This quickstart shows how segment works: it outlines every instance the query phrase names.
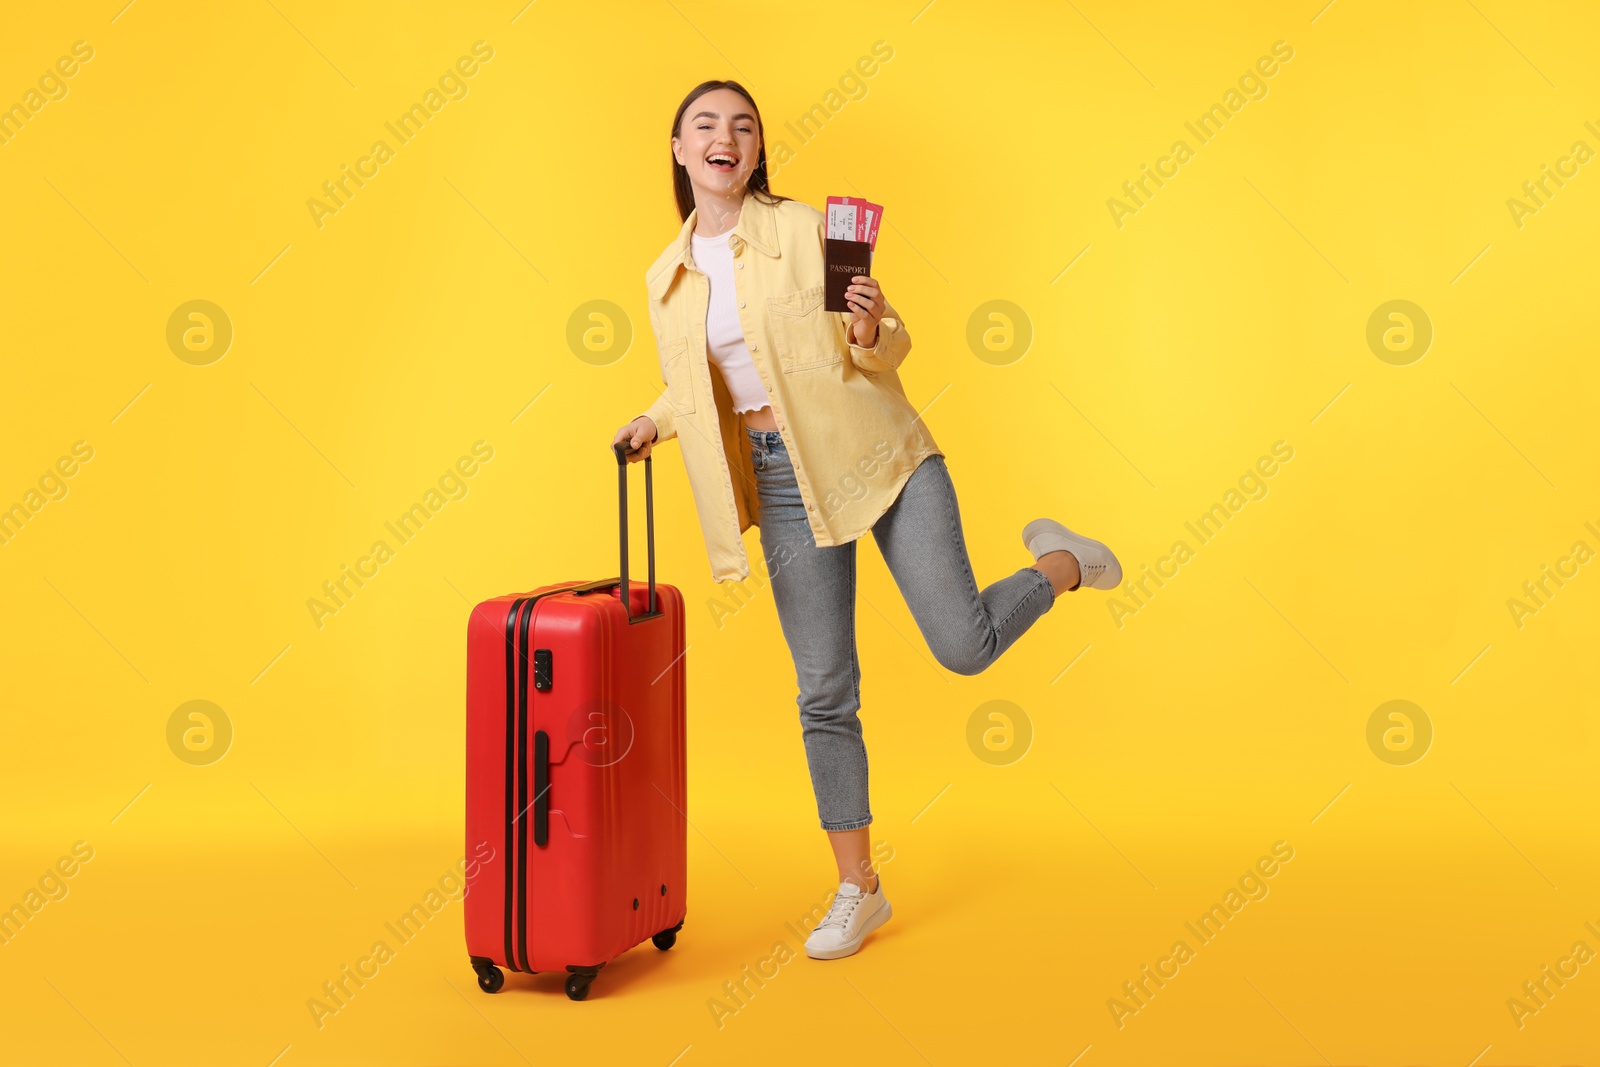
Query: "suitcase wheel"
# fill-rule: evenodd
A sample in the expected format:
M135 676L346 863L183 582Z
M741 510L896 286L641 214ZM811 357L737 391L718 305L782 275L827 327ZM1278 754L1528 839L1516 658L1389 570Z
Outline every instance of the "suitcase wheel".
M568 997L575 1001L582 1001L587 997L591 983L603 964L591 966L568 966L569 973L565 983L565 990Z
M683 926L682 920L676 926L659 932L652 936L652 942L659 950L664 951L670 950L675 945L677 933Z
M487 960L481 961L474 959L473 964L480 988L485 992L491 994L499 992L504 986L505 976L502 970Z

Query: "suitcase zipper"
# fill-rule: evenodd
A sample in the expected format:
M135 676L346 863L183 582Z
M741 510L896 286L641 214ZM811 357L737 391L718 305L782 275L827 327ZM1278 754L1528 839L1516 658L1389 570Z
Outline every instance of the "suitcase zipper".
M527 731L528 727L528 632L537 602L544 597L571 591L584 583L573 583L513 601L506 623L506 751L505 774L506 877L504 896L504 958L509 969L530 972L527 944L527 888L525 834L517 834L517 826L528 809ZM538 845L546 844L548 829L548 738L542 730L534 741L542 753L535 771L535 832ZM515 949L521 943L520 966Z
M526 605L520 624L519 653L521 672L520 682L517 688L517 712L519 741L517 747L517 820L521 820L528 810L528 784L527 745L529 718L528 711L528 633L535 610L536 598L531 598ZM531 971L528 958L527 915L526 846L527 834L525 829L517 832L518 856L517 873L518 889L516 902L517 910L517 926L521 950L522 970Z
M513 949L513 902L516 885L513 865L516 816L512 787L518 763L515 708L516 696L516 625L519 613L528 600L524 599L514 601L507 616L505 637L506 695L507 702L505 760L505 865L506 875L504 891L504 956L507 966L514 970L520 970Z

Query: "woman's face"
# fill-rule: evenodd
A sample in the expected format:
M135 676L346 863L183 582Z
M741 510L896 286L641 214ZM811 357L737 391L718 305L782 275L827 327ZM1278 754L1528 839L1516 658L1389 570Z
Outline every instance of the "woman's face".
M718 89L706 93L694 100L685 111L678 136L673 139L673 150L677 162L685 167L693 186L720 197L741 196L759 160L760 144L753 108L744 97L730 89Z

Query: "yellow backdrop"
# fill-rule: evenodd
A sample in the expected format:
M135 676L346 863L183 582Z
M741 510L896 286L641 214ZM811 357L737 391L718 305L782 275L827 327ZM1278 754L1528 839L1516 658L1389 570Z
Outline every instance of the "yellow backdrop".
M776 8L745 3L202 4L108 1L13 10L0 37L3 361L0 468L4 699L0 1058L12 1063L509 1064L571 1058L664 1065L794 1062L1117 1064L1570 1064L1600 1059L1600 895L1594 782L1600 482L1595 457L1594 241L1600 219L1600 20L1582 3L928 3ZM464 636L469 604L502 592L616 573L611 433L660 389L642 272L675 232L666 137L680 95L710 77L742 79L763 110L777 191L818 206L832 193L886 205L874 272L916 339L901 377L947 454L980 583L1025 565L1020 526L1050 514L1113 544L1134 588L1070 594L987 674L960 678L936 666L870 540L861 545L858 620L876 848L896 916L855 958L826 964L799 956L798 921L834 888L801 750L792 670L765 583L713 585L677 449L658 453L659 569L689 603L691 895L677 949L639 948L604 970L588 1003L567 1002L554 976L516 976L492 999L474 988L461 932ZM418 903L428 921L391 930Z

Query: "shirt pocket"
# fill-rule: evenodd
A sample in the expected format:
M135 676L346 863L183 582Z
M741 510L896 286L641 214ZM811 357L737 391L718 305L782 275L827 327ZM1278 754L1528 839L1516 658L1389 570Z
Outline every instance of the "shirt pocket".
M835 365L843 361L846 344L844 325L838 314L824 310L824 286L819 285L783 296L769 297L767 306L769 326L782 371L788 373Z
M688 353L688 336L673 338L661 345L659 350L668 401L674 415L686 415L695 412L695 402L692 377L692 366Z

